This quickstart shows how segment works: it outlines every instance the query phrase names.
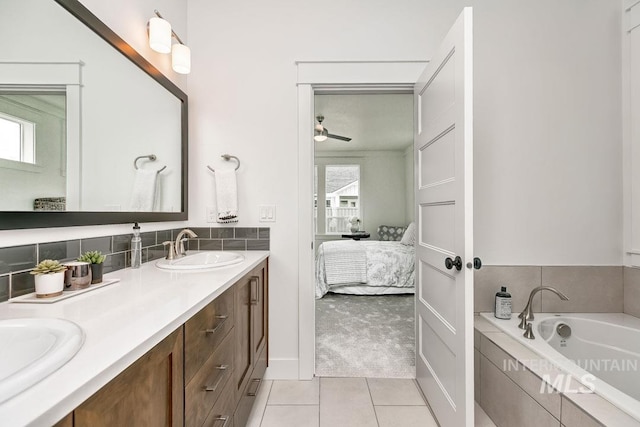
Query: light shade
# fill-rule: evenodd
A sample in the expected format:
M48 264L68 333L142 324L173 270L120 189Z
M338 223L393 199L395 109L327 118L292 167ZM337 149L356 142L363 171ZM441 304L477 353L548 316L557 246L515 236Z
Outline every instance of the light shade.
M172 48L172 67L175 72L182 74L186 74L190 73L191 65L191 54L190 49L186 45L180 44L174 44Z
M317 125L314 130L314 140L317 142L321 142L325 141L328 137L328 130L321 125Z
M167 53L171 52L171 46L172 34L170 22L158 17L152 17L149 21L149 46L155 51L161 53Z

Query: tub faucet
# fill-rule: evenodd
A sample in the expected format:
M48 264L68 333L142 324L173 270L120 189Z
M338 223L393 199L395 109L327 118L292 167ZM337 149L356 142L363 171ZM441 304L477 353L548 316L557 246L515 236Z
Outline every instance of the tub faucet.
M197 234L191 230L186 228L179 232L176 238L175 243L175 256L179 258L185 256L186 252L184 246L184 240L186 240L185 235L187 235L192 238L196 238Z
M550 291L556 294L560 299L566 301L570 299L566 295L552 287L546 286L541 286L533 289L530 294L527 305L525 307L518 317L522 319L518 327L526 330L528 321L534 320L534 315L532 307L533 297L539 292L546 290Z

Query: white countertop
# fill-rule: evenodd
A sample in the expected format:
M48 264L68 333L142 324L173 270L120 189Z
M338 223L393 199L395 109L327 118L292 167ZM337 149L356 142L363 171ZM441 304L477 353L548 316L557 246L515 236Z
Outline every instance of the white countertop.
M81 327L85 334L85 341L82 347L70 361L45 379L0 405L0 425L5 426L50 426L65 416L214 299L269 256L269 251L237 251L245 255L245 262L204 272L177 272L162 270L155 267L155 261L144 264L140 269L124 269L105 275L105 279L119 278L120 282L71 298L50 304L32 304L0 303L0 319L34 317L53 317L73 321Z

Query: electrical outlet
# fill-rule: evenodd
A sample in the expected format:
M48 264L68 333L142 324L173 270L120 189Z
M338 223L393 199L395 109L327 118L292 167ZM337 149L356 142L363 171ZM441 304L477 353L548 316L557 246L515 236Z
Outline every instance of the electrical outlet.
M275 222L276 220L276 205L259 205L259 222Z
M207 223L215 223L217 219L217 214L215 209L211 207L208 206L206 209L206 219Z

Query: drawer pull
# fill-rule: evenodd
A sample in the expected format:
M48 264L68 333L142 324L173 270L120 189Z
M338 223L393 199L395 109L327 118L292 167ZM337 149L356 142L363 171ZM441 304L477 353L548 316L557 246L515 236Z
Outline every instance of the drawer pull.
M258 303L259 295L259 277L257 276L252 276L250 280L250 284L251 288L250 290L251 294L250 301L251 305L255 305ZM254 291L255 288L255 293Z
M222 427L227 427L227 425L231 417L229 416L220 416L215 418L215 422L214 425L217 424L218 421L223 421Z
M205 386L203 387L204 391L208 392L215 391L218 387L222 381L222 380L225 376L225 372L228 368L228 365L221 365L214 368L216 369L220 371L221 371L218 377L213 386Z
M254 384L256 384L256 386L253 392L249 391L247 392L247 396L254 397L252 396L256 396L258 389L262 380L263 379L256 378L258 379L253 379L250 381Z
M212 329L206 329L205 332L207 334L212 334L216 332L226 321L228 319L228 315L216 315L215 318L217 319L221 319L221 321Z

